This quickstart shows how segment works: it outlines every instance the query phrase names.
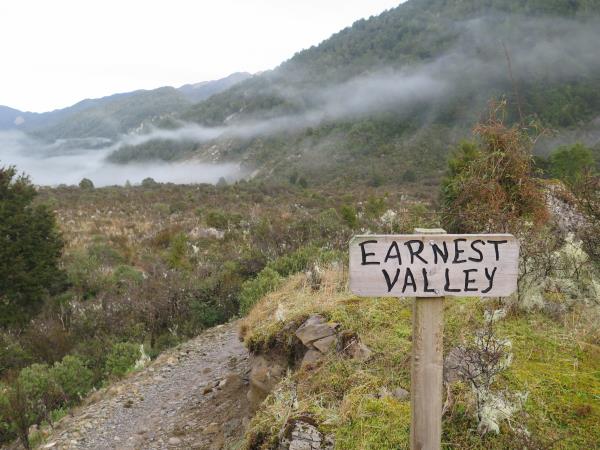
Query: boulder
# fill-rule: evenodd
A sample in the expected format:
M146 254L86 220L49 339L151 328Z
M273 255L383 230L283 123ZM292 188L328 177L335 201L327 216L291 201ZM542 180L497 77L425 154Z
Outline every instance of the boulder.
M457 347L455 347L448 352L444 359L443 370L443 379L445 383L452 383L461 379L462 379L462 373L464 361L464 355L461 349Z
M410 392L400 387L396 387L391 393L393 397L401 401L406 401L410 400Z
M314 365L320 361L322 359L323 355L320 351L312 349L309 349L304 356L301 362L301 369L305 369L306 368Z
M305 346L309 347L313 342L335 334L338 325L334 323L328 323L325 318L319 315L313 315L306 320L296 331L295 334Z
M337 341L337 337L334 333L334 335L328 336L321 339L317 340L312 343L313 346L322 353L326 353L334 346Z
M269 359L262 355L255 355L250 362L251 368L249 379L250 387L247 396L250 403L250 410L255 411L259 404L263 401L276 385L285 373L285 369L283 365L276 361Z
M352 358L364 361L368 360L371 356L373 352L364 344L358 340L354 339L347 345L345 350L348 356L352 357Z
M279 446L279 450L333 450L334 446L333 439L327 436L325 436L313 425L307 422L299 420L295 422L288 437L283 439Z

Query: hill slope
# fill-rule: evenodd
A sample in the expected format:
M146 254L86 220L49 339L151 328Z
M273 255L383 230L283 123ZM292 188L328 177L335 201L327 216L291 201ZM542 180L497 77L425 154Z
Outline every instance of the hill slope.
M20 129L48 141L62 139L95 137L113 139L138 127L146 121L151 121L163 116L184 111L194 103L208 98L250 77L249 73L235 73L222 79L186 85L179 88L165 87L152 90L141 90L116 94L96 99L85 99L69 107L44 113L25 112L0 105L0 130Z
M275 70L256 76L193 106L178 117L197 126L196 141L202 143L196 156L213 159L241 159L267 177L289 178L298 172L314 182L333 180L397 180L439 176L449 150L457 140L463 137L485 108L490 98L508 97L510 120L536 116L544 126L560 129L576 129L600 115L600 50L594 43L600 39L600 4L597 0L581 1L475 1L411 0L376 17L359 21L316 46L298 53ZM127 149L118 160L143 159L146 154L156 157L158 145L171 159L174 151L167 142L152 143ZM217 139L210 133L202 133L206 127L216 131ZM183 139L176 133L171 134L172 141ZM186 146L183 154L188 155L190 146Z

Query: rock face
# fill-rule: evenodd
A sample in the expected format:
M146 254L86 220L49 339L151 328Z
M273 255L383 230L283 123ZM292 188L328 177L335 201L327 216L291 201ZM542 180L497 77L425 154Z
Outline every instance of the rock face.
M284 363L276 358L270 357L263 355L253 355L250 364L251 367L249 380L250 386L247 396L250 406L250 411L255 411L261 403L273 389L285 373Z
M325 436L312 424L302 421L296 421L293 426L289 437L283 439L279 446L279 450L333 450L334 446L333 439L327 436Z
M548 210L555 221L559 229L565 233L576 233L580 228L586 224L585 218L573 205L565 200L571 195L563 184L547 185L546 196L546 202Z
M337 324L333 323L328 323L325 318L319 315L313 315L302 324L297 330L295 334L305 346L308 346L314 342L331 336L336 333Z

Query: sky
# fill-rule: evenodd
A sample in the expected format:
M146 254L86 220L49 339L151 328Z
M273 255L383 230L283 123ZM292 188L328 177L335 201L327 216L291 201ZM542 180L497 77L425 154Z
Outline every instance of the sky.
M237 71L257 72L274 68L300 50L315 45L359 19L376 15L399 4L402 0L194 0L51 0L1 0L0 5L0 104L26 111L42 112L69 106L85 98L92 98L139 89L150 89L167 85L174 86L221 78Z

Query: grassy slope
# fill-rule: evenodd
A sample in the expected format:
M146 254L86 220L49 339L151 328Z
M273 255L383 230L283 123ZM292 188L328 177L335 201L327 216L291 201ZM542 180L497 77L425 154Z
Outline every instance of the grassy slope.
M343 270L327 271L322 289L314 294L307 286L303 275L294 276L280 290L265 297L248 316L244 326L246 343L253 350L263 350L289 342L289 332L283 326L291 321L301 323L310 313L321 312L347 330L354 330L376 354L369 362L359 362L331 354L325 363L309 371L300 371L283 381L280 388L271 395L251 423L246 444L251 448L270 448L273 438L284 426L286 419L309 415L319 423L321 430L335 434L337 449L388 449L407 448L410 422L410 403L387 396L377 397L381 388L410 387L411 315L411 300L358 298L347 292ZM502 449L519 447L538 448L594 448L600 441L600 352L597 333L591 325L590 315L574 311L563 324L540 314L512 315L498 323L497 334L512 340L514 357L512 366L497 379L496 388L530 392L523 411L512 419L512 424L523 423L532 435L526 442L504 421L499 435L488 435L483 439L477 434L468 387L460 382L452 386L454 404L444 419L443 448ZM446 300L444 351L472 338L474 331L483 326L483 311L491 306L477 300L460 298ZM284 322L275 320L276 310L285 316ZM297 404L292 403L297 394Z

